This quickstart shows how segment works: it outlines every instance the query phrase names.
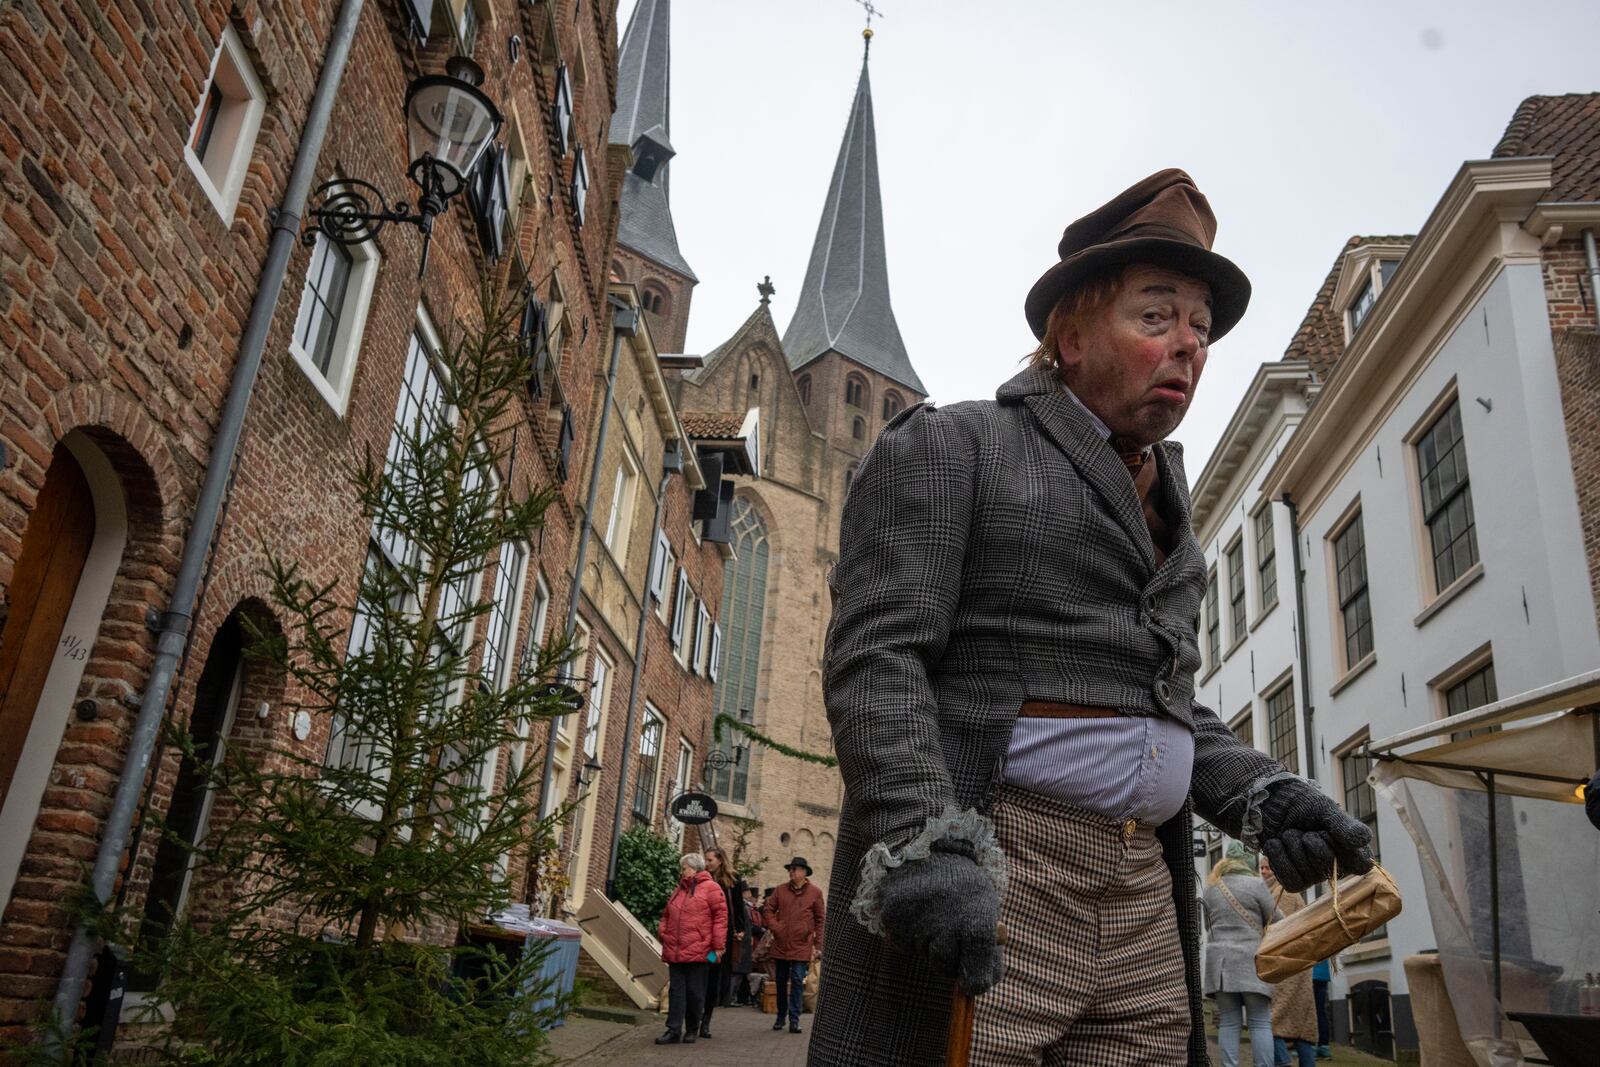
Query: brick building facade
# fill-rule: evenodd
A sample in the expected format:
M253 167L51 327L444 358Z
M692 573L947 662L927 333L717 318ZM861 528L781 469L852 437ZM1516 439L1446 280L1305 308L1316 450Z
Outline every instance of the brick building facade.
M38 1016L52 994L71 932L65 897L93 862L156 645L146 617L191 607L168 603L268 243L339 4L98 5L31 0L0 6L0 148L0 579L5 592L7 697L0 714L7 777L0 804L0 1027L11 1033ZM312 582L338 582L349 598L374 539L350 491L328 472L387 446L408 381L444 333L475 320L480 284L542 310L542 364L514 421L516 467L497 472L516 497L559 486L539 538L486 559L481 595L507 598L508 647L524 654L563 622L612 333L609 287L617 201L630 150L609 140L617 86L615 4L560 0L371 0L362 9L315 179L358 178L409 201L403 104L407 83L460 53L473 56L506 123L470 188L436 221L426 277L418 280L419 234L401 224L344 253L324 240L295 247L278 299L166 717L180 729L206 718L231 745L292 744L313 755L330 748L328 719L316 715L301 738L285 681L239 659L239 617L277 626L262 572L267 549L303 564ZM117 900L136 913L170 876L152 824L165 812L182 765L177 750L163 744L153 761ZM708 603L718 595L719 550L687 533L688 494L670 490L666 522ZM709 706L710 681L646 676L655 707ZM661 427L677 417L655 399L631 419ZM602 710L605 724L622 721L626 674ZM631 552L625 580L640 600L645 565ZM595 647L634 640L595 619ZM609 727L602 762L614 765L626 739ZM705 711L678 727L703 748ZM603 875L610 819L588 866ZM660 448L642 465L653 493ZM511 863L514 894L525 892L523 864Z

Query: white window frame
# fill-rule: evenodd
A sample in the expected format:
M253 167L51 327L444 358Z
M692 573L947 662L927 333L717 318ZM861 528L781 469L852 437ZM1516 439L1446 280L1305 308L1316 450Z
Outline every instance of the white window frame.
M520 626L522 605L527 582L531 550L527 542L509 541L502 544L496 563L493 591L495 603L500 603L502 592L505 596L508 606L499 609L506 622L503 647L495 653L500 659L494 677L486 678L486 683L497 692L505 688L515 667L515 638ZM503 589L502 585L508 557L516 557L517 571L511 588ZM492 609L486 620L485 657L496 636L493 632L494 610Z
M542 648L544 630L547 622L550 598L547 584L542 573L532 567L524 566L524 586L528 571L533 571L534 588L528 637L523 662L519 665L521 669L531 669L531 665L537 663L538 654L536 650ZM518 726L519 742L512 744L510 759L513 773L520 773L526 755L525 750L530 724L525 718ZM513 626L513 636L517 632Z
M572 150L574 114L574 100L569 67L564 63L557 66L555 100L553 107L561 156L564 157Z
M241 40L231 25L224 28L199 98L183 149L183 159L226 226L232 225L265 110L266 92L255 71ZM214 83L222 93L224 104L211 139L207 156L215 156L209 165L192 148Z
M621 452L617 469L611 506L604 541L619 565L624 565L631 532L632 522L639 471L638 467L625 448Z
M638 749L639 770L636 776L634 796L629 797L629 810L635 816L646 820L647 824L653 826L655 815L661 767L661 757L666 735L666 720L650 701L646 701L644 715L639 734ZM648 796L643 813L639 812L638 797L646 758L652 754L654 758L649 782L644 785ZM647 752L652 726L654 730L654 753Z
M654 566L651 572L648 593L656 601L658 613L664 611L665 588L667 576L670 572L673 557L670 541L665 531L658 531L655 547L655 555Z
M677 583L670 632L671 643L675 654L681 664L684 660L684 650L686 643L686 628L684 618L688 606L689 584L686 570L680 563L677 573Z
M584 731L581 746L585 762L596 762L602 749L602 736L604 732L606 707L609 701L611 683L615 672L614 664L598 645L595 649L589 677L590 687Z
M703 600L698 600L696 606L696 620L692 658L689 666L692 673L703 675L706 665L709 641L710 616Z
M350 255L350 275L346 285L327 373L317 367L312 356L296 340L306 308L307 293L312 268L316 265L318 254L329 239L318 233L310 256L288 348L292 359L338 417L343 418L346 413L363 336L382 259L374 241L341 247Z
M718 681L720 668L721 644L721 637L720 624L713 623L707 671L709 679L714 682Z
M580 144L575 151L572 186L572 201L579 226L585 223L587 191L590 185L590 177L587 159L583 148Z
M674 797L688 791L692 782L695 748L688 741L680 736L678 762L674 776ZM681 847L684 835L684 826L675 819L668 819L668 835L675 845Z

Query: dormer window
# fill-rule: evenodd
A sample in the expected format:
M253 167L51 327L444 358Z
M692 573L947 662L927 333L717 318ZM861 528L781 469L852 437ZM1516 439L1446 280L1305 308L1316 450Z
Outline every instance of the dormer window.
M1334 298L1334 306L1343 309L1346 344L1350 343L1371 313L1386 284L1398 267L1407 246L1402 244L1380 244L1375 242L1353 246L1346 254L1337 283Z
M1362 286L1350 308L1350 332L1352 336L1358 330L1377 300L1377 289L1370 277Z

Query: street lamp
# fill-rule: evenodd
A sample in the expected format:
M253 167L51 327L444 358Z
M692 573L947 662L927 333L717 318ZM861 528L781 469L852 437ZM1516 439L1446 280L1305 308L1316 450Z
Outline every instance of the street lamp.
M316 226L302 237L306 244L314 243L317 233L344 246L372 240L388 222L412 223L424 235L418 278L425 274L434 218L447 208L449 200L463 189L474 166L503 123L502 115L481 88L484 71L470 59L458 56L448 60L445 74L419 77L406 90L405 105L408 140L412 160L407 173L420 190L415 214L404 200L390 208L382 192L369 182L352 178L336 178L320 186L316 193L321 205L308 211Z

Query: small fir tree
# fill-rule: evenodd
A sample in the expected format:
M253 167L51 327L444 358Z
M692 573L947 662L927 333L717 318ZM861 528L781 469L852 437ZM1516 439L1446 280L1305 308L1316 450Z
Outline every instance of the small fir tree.
M536 812L540 760L525 748L534 723L571 710L572 693L550 684L571 653L561 642L529 652L515 674L503 666L512 649L486 647L479 622L490 610L486 564L497 552L530 541L555 493L548 489L522 499L512 477L514 401L529 379L530 360L510 311L485 295L480 327L452 329L434 358L414 352L404 388L422 399L409 422L396 422L386 456L368 455L348 472L373 536L354 597L348 584L314 585L298 564L274 557L269 565L272 599L290 627L284 637L253 627L251 655L284 673L295 707L330 721L327 756L286 743L225 759L209 782L234 816L195 851L196 915L184 917L147 963L162 975L160 998L174 1008L163 1062L241 1067L351 1067L355 1065L521 1067L539 1063L549 1008L537 1012L539 953L515 962L456 941L466 925L508 904L507 871L514 858L532 871L549 847L552 822Z

